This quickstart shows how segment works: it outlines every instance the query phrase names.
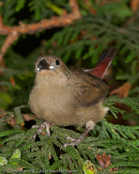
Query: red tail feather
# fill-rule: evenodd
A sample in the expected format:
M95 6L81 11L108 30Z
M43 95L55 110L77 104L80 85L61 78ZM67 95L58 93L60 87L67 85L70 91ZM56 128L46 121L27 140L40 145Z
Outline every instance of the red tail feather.
M112 47L107 48L109 49L104 50L100 57L96 66L93 70L92 68L92 71L88 72L91 74L96 76L100 78L103 78L105 73L107 69L110 65L118 50L119 49Z

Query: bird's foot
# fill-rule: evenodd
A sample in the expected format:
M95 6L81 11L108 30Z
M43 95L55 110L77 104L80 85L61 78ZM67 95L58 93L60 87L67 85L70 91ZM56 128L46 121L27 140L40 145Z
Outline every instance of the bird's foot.
M75 146L82 142L84 139L84 135L81 135L80 137L76 139L69 137L66 138L72 140L73 141L66 143L63 145L62 145L60 149L61 149L68 146Z
M48 134L49 137L50 135L50 125L54 125L50 123L47 123L46 121L44 122L39 125L33 125L32 128L38 128L34 135L33 134L32 141L35 140L35 139L37 135L37 134L42 132L42 129L46 128L46 130Z
M76 139L69 137L66 138L71 140L71 142L66 143L63 145L62 145L60 149L61 149L70 145L71 146L75 146L82 142L87 134L92 128L93 130L93 128L95 125L93 121L88 121L86 124L86 129L85 130L80 137Z

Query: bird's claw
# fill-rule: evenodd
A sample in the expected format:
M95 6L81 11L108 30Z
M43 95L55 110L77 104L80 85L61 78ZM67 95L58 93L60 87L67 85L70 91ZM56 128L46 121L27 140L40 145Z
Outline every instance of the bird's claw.
M82 142L84 138L81 136L80 137L76 139L69 137L66 138L71 140L73 141L63 144L60 148L61 151L64 147L71 146L75 146Z
M77 140L71 137L67 137L67 139L69 139L73 141Z
M42 132L42 128L43 130L46 126L46 130L48 134L49 137L50 135L50 128L49 128L51 124L52 126L52 124L45 122L44 122L39 125L33 125L32 128L38 128L34 135L33 134L32 141L35 140L35 139L37 135L37 134Z
M32 128L39 128L41 126L37 125L33 125Z

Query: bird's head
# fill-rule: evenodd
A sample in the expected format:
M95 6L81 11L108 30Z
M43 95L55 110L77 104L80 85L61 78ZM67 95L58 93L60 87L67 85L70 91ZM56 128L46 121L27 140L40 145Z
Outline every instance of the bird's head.
M62 60L62 59L56 56L52 55L45 55L40 57L39 57L36 62L35 64L35 68L36 74L39 74L44 76L48 76L52 77L53 76L58 76L58 74L60 78L60 76L62 77L66 77L67 79L68 75L69 77L70 71Z
M53 55L49 55L45 56L45 55L43 56L38 58L35 65L35 70L36 72L45 71L55 71L59 69L65 65L63 61L62 62L61 58L58 57Z

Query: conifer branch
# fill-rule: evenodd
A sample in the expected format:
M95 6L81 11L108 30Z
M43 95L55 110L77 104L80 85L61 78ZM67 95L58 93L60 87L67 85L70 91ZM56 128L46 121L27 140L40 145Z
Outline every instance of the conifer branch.
M19 22L19 26L8 26L3 24L2 20L2 16L0 16L0 34L3 35L8 35L4 43L4 44L1 49L0 59L0 63L1 63L4 55L7 50L18 37L22 34L34 34L35 32L39 32L44 30L46 29L50 29L54 27L63 27L70 24L75 20L81 18L81 14L80 14L78 5L76 1L77 0L69 0L71 7L72 13L69 14L65 11L64 10L62 16L54 16L50 19L42 19L40 22L36 23L29 24L25 24L21 22Z

